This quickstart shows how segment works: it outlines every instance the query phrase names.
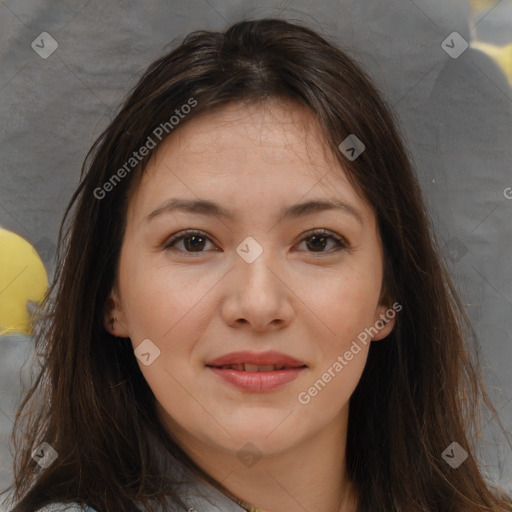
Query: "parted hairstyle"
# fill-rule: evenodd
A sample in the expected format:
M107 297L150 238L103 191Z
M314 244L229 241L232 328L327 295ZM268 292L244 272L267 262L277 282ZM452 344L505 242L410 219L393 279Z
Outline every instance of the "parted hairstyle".
M33 341L41 363L19 406L11 439L14 450L14 483L2 493L12 491L15 512L30 512L53 502L83 502L103 512L138 511L133 503L164 503L165 495L185 510L170 476L160 474L149 454L149 435L156 435L183 464L210 481L169 435L156 414L155 397L139 369L130 340L114 338L104 327L105 304L117 272L130 197L149 160L165 137L155 137L158 126L171 134L199 114L235 102L260 103L270 98L307 106L316 116L324 133L325 141L356 188L374 209L383 246L384 282L389 295L404 307L385 343L371 343L366 366L350 401L346 457L347 471L360 493L359 512L500 512L512 510L512 500L484 478L475 456L483 404L495 415L495 408L485 390L474 333L443 262L409 154L400 135L398 121L364 71L343 51L307 26L275 19L237 22L224 32L198 31L189 34L178 46L149 66L112 121L95 142L85 158L79 184L67 208L60 228L55 275L42 308ZM470 454L456 470L446 463L440 454L455 440ZM32 450L45 441L60 454L44 471L31 456ZM365 144L365 151L352 162L337 147L351 133ZM155 147L132 166L125 165L151 137ZM192 106L171 131L170 120L183 105Z

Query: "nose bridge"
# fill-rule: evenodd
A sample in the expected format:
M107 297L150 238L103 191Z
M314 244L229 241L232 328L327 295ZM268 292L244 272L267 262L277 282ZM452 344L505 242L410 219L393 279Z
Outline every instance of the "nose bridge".
M238 322L244 320L256 328L262 329L271 324L286 322L292 310L291 306L286 307L286 288L279 277L279 255L274 253L267 239L267 243L261 238L261 243L252 237L246 237L236 249L237 254L233 268L231 292L231 299L227 302L232 305L224 311L229 312L230 322Z
M267 288L277 284L275 274L276 270L270 270L278 264L278 255L272 253L272 248L268 237L264 241L263 237L259 237L259 243L254 237L250 236L244 239L238 246L236 250L239 258L235 265L238 271L237 276L242 280L245 287L256 288Z

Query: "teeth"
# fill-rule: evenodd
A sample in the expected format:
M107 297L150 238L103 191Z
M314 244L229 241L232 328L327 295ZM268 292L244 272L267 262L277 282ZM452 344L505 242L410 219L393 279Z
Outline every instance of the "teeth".
M283 365L257 365L245 363L243 366L245 371L254 372L267 372L284 369L286 367Z
M275 366L276 365L261 365L258 371L262 372L266 371L266 372L270 371L274 371L276 369Z
M260 365L245 363L240 364L224 365L219 368L224 369L232 369L237 371L258 372L268 372L272 371L281 370L287 368L289 368L284 365Z
M219 368L224 369L233 369L239 371L244 371L244 365L242 364L234 364L232 365L224 365Z
M244 366L244 370L246 371L253 372L257 372L262 371L260 368L264 368L257 365L245 363ZM265 367L267 368L270 366L270 370L271 369L274 367L271 365L266 365ZM263 370L265 371L269 371L268 369L267 370Z

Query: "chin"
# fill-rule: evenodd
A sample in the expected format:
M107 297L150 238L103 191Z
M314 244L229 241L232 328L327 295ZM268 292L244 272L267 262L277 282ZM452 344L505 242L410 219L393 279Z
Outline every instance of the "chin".
M279 424L283 419L271 423L262 421L242 424L238 425L230 424L229 432L233 435L231 437L224 435L224 446L231 451L237 452L247 443L252 443L258 450L266 455L272 455L277 454L295 446L295 439L298 435L295 427L291 436L290 425ZM210 440L219 443L219 439L213 440Z

